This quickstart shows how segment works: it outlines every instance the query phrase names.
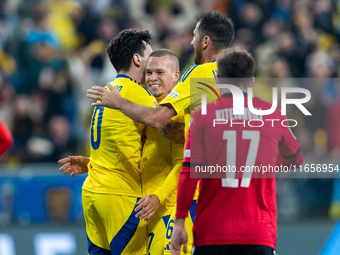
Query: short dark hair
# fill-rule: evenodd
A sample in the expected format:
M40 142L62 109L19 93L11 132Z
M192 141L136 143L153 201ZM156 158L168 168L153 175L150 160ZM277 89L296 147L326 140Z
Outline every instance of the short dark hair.
M217 59L218 74L224 81L227 77L231 84L238 85L247 85L250 81L250 79L254 76L255 70L255 61L253 57L246 51L235 48L229 48L231 49L226 49L221 52Z
M122 31L115 37L111 40L107 47L107 52L110 60L117 72L122 71L120 70L128 71L130 67L132 58L135 53L140 54L143 58L144 54L144 51L146 48L143 41L149 44L152 37L149 31L140 31L133 29L127 29Z
M215 49L220 50L229 47L231 43L234 38L234 26L232 20L220 13L211 11L211 12L201 13L196 16L197 21L200 22L198 30L200 37L200 42L205 35L209 36Z
M149 57L159 57L168 56L174 61L176 69L177 69L176 71L180 70L179 69L179 61L177 57L174 52L168 49L159 49L152 52Z
M168 49L159 49L154 51L150 54L150 58L152 56L157 57L168 56L172 56L176 58L177 58L177 57L174 52Z

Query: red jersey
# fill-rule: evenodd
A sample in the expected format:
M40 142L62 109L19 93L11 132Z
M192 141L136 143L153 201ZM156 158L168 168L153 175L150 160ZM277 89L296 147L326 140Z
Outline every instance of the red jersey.
M4 152L13 144L13 138L10 132L6 126L0 121L0 158Z
M201 171L207 171L207 166L227 166L237 169L236 174L231 171L224 173L217 178L209 178L209 172L204 172L206 178L201 178L196 214L193 230L195 238L194 246L211 245L264 245L275 249L277 228L276 224L277 218L275 183L275 178L258 178L262 177L244 169L255 167L259 169L270 166L275 167L279 155L285 159L285 163L302 164L302 156L298 142L288 127L283 127L282 123L287 126L286 118L282 115L278 107L273 114L265 116L254 115L248 110L247 97L245 97L245 115L232 115L233 102L231 94L225 94L222 98L222 105L211 103L207 105L207 114L202 116L199 108L193 115L193 119L188 136L183 166L179 180L176 218L186 218L198 179L190 178L190 170L193 174L201 166ZM258 98L253 98L253 107L264 110L271 108L271 104ZM223 119L217 124L216 119Z

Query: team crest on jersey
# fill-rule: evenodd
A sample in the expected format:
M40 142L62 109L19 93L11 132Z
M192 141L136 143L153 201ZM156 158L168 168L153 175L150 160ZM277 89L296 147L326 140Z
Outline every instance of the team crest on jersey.
M153 101L153 102L156 107L158 106L158 104L156 100Z
M175 100L179 95L179 93L174 91L172 91L167 95L173 97Z

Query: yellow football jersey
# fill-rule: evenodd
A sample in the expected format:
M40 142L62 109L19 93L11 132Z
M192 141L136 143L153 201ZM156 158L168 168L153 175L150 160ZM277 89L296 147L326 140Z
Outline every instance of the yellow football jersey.
M163 254L164 246L164 242L166 235L166 231L169 219L175 205L177 194L177 190L179 175L183 160L184 147L184 143L178 143L169 140L161 135L157 129L147 126L146 129L146 140L143 149L141 163L141 170L142 188L143 196L154 194L158 197L161 203L155 214L147 222L147 235L149 238L147 248L147 254ZM184 111L173 117L173 120L177 122L184 123Z
M170 174L175 165L179 164L181 166L183 161L184 145L183 143L177 143L169 140L160 134L157 129L147 126L146 129L146 140L143 149L141 164L140 168L141 170L142 182L143 196L152 194L156 194L160 200L161 203L175 203L176 199L176 194L179 172ZM184 112L181 112L173 118L173 120L180 123L184 123Z
M203 79L212 78L216 79L217 69L217 64L215 60L211 62L192 66L183 74L178 83L175 87L168 95L160 104L161 105L167 104L171 104L177 114L178 114L184 111L185 125L185 138L187 137L190 121L190 105L193 106L191 110L195 110L200 105L196 102L200 98L192 97L191 99L190 86L191 79L196 78L196 79L200 78ZM194 200L198 199L198 188L195 193Z
M145 125L132 120L118 110L115 110L97 105L94 110L92 118L91 129L91 153L89 167L89 174L83 185L83 189L87 190L94 193L110 194L140 197L142 195L141 186L140 164L142 143L141 138L145 130ZM155 107L157 105L157 101L151 92L133 79L125 75L119 74L111 84L121 93L122 97L137 104Z
M196 65L192 66L183 74L178 83L175 87L168 95L160 104L161 105L167 104L171 104L177 114L184 111L185 115L185 138L189 127L190 119L190 105L193 106L191 110L195 110L199 105L195 102L196 98L191 97L190 90L190 83L192 78L199 78L203 79L212 78L216 78L217 71L217 67L216 60L212 62L206 63L200 65Z

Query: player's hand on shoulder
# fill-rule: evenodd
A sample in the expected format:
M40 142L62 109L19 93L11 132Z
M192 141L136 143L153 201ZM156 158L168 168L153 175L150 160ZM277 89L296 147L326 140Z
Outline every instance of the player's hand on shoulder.
M187 253L187 247L188 237L184 224L184 220L186 219L180 219L176 218L175 221L174 229L172 235L170 243L170 250L172 255L179 255L181 250L181 246L183 245L183 252L186 253Z
M120 102L119 100L122 99L121 95L118 90L117 90L109 83L107 83L107 88L109 88L109 90L99 86L94 86L90 89L87 90L87 96L88 98L96 100L97 102L92 103L93 106L102 106L114 109L117 109Z
M87 164L89 163L89 159L85 157L81 156L69 156L69 157L61 159L57 162L60 164L65 164L59 168L59 172L60 171L64 173L64 175L71 173L70 177L73 178L75 175L87 173L88 171Z
M158 208L160 204L160 201L158 197L154 194L150 195L148 195L143 197L137 202L137 206L135 209L136 212L139 212L134 216L137 218L147 220L151 218L154 215Z

